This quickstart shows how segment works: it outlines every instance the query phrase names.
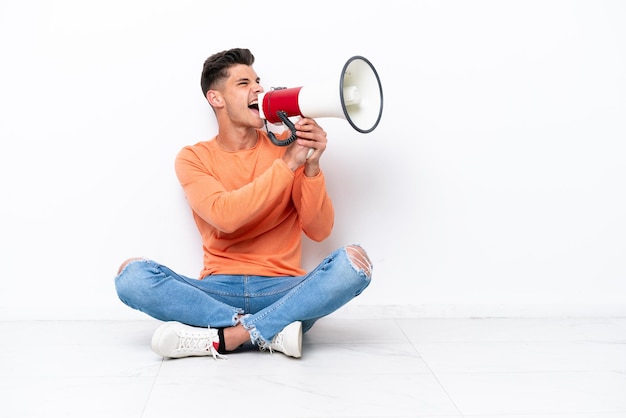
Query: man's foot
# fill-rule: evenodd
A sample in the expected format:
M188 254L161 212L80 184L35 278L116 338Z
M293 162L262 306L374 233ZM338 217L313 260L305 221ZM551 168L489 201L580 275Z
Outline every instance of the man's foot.
M179 358L193 356L206 356L210 355L214 358L224 358L226 357L218 353L219 343L218 329L194 327L173 321L162 324L155 332L152 337L151 346L152 350L159 355L166 358Z
M290 324L273 338L269 346L269 352L277 351L294 358L300 358L302 354L302 324L299 320Z

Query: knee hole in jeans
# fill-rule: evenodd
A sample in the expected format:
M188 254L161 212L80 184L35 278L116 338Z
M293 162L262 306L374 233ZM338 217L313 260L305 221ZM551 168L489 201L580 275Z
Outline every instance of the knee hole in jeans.
M142 260L144 258L140 257L134 257L136 258L131 258L124 261L120 266L117 272L118 275L122 272L127 265L134 261Z
M357 245L351 245L346 247L346 251L351 262L354 267L359 270L365 272L366 276L371 277L372 269L372 264L365 250L361 247Z

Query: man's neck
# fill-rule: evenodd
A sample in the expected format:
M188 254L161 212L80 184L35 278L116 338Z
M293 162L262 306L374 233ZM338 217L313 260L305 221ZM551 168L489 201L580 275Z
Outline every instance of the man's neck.
M254 128L232 128L224 129L220 128L216 140L222 149L229 151L236 151L254 148L256 146L258 139L258 131Z

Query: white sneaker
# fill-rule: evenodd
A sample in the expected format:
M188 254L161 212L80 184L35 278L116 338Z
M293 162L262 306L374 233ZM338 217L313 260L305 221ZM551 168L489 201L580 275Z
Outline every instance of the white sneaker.
M179 358L193 356L205 356L212 355L214 359L218 358L226 358L226 356L219 354L213 343L219 344L218 329L194 327L177 322L171 321L163 324L157 329L153 335L151 345L152 350L159 355L166 358Z
M273 338L269 346L269 352L277 351L294 358L300 358L302 354L302 324L299 320L290 324Z

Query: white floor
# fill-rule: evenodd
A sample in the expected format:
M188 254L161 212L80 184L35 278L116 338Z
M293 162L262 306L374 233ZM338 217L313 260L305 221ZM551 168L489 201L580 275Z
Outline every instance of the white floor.
M305 336L303 357L299 360L251 350L229 355L228 360L215 360L210 357L163 360L150 351L149 342L158 321L0 321L0 417L113 417L117 418L194 417L287 417L472 417L543 418L588 417L607 418L626 417L626 319L388 319L362 320L325 317Z

